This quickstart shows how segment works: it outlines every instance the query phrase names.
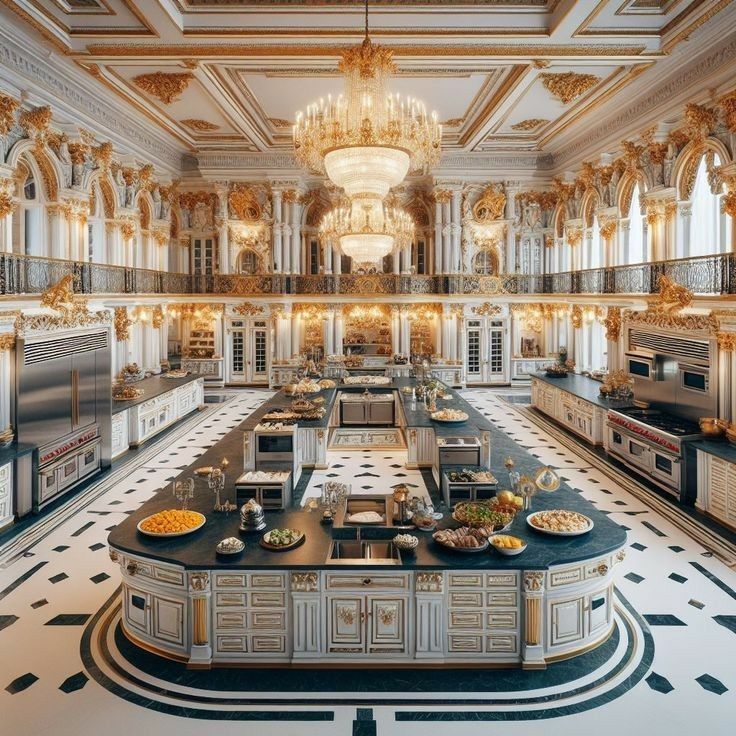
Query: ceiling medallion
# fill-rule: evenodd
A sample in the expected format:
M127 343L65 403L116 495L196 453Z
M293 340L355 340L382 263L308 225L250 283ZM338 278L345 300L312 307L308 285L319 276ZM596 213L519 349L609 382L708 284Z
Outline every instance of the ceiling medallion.
M523 120L511 126L511 129L519 131L527 131L525 132L533 131L550 122L550 119L542 119L534 118Z
M185 119L181 121L182 124L198 132L206 132L219 130L220 126L205 120L199 119L193 119Z
M167 105L177 100L180 96L187 88L194 75L190 72L172 73L157 72L143 74L133 77L132 81L142 90L157 98Z
M299 112L293 129L295 153L302 166L319 173L325 173L336 185L345 189L348 195L370 193L381 198L386 196L389 189L401 183L409 171L425 170L440 158L441 128L435 113L428 115L422 103L412 98L404 99L388 92L388 81L396 70L391 49L372 44L368 31L368 4L365 0L365 36L361 45L344 51L338 67L344 76L345 92L334 99L331 95L307 108L306 113Z
M592 88L600 81L600 77L592 74L585 74L574 72L565 72L559 73L545 72L538 75L547 90L564 104L568 104Z
M351 257L355 263L375 263L390 253L396 247L401 248L411 242L414 232L414 223L410 215L401 208L387 204L374 197L351 199L327 212L320 223L319 234L321 241L327 245L338 246L346 256Z

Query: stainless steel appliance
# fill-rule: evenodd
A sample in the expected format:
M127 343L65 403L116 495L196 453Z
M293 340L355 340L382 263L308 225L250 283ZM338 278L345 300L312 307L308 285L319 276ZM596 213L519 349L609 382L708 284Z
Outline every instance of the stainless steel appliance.
M394 425L394 397L392 393L371 393L366 390L363 394L351 393L340 393L341 425Z
M19 441L39 445L38 475L33 489L20 489L32 498L25 498L19 506L36 511L111 463L111 350L108 330L96 330L60 337L31 337L18 339L15 369L15 415Z
M460 465L477 466L481 465L481 445L478 437L456 437L441 437L437 439L439 459L439 466L452 465Z
M692 421L653 409L634 408L609 411L607 422L607 450L623 463L681 500L685 500L687 489L687 476L683 445L684 441L696 439L702 436L698 424Z
M255 449L255 470L260 471L291 470L296 476L297 446L298 438L296 425L292 424L270 423L261 423L256 426L254 431Z
M639 353L626 353L626 368L627 372L639 380L652 381L660 380L660 373L657 358L653 355L647 355Z

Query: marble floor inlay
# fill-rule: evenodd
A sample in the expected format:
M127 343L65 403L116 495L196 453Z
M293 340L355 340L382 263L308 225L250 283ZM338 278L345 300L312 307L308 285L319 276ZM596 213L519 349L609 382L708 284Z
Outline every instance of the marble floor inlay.
M710 736L732 733L736 702L736 572L713 554L710 538L690 536L672 518L630 492L626 483L613 480L582 453L561 445L553 431L529 419L521 393L500 390L507 400L488 389L465 390L464 396L508 436L539 459L558 468L568 484L629 531L628 555L617 569L619 619L651 637L653 661L639 657L640 676L627 678L625 668L592 706L588 694L566 692L558 685L520 677L516 670L481 672L481 691L457 691L463 680L450 672L432 673L427 683L417 682L410 696L424 705L390 703L372 693L356 702L336 702L329 677L309 683L309 673L287 672L283 687L257 695L263 700L280 696L282 703L259 703L242 707L251 723L239 723L209 704L212 727L204 726L201 719L183 717L201 691L181 681L170 691L162 678L154 710L141 704L141 699L151 699L150 684L117 683L112 692L94 677L101 665L86 655L81 640L101 619L95 617L120 586L117 570L104 551L108 531L169 482L175 473L240 422L271 393L257 390L218 392L225 400L208 404L207 411L139 451L102 481L0 545L0 732L21 736L152 733L181 736L212 730L225 736L257 730L261 734L415 736L560 733L605 736L624 733L670 736L705 731ZM319 485L329 478L348 478L356 492L374 493L400 481L423 485L426 473L405 469L406 449L345 451L335 448L328 452L328 468L315 470L306 481L306 497L319 495ZM546 701L533 720L514 720L519 704L492 702L494 698L528 700L531 686L543 688ZM257 675L233 694L234 698L252 697ZM241 676L224 669L211 676L243 683ZM463 705L460 695L490 702ZM294 721L293 726L275 719L286 711ZM263 684L280 681L275 673L266 673ZM310 698L321 693L324 704L305 702ZM642 617L628 616L625 602ZM437 680L443 676L448 680L443 693ZM105 642L115 644L113 625ZM167 711L183 706L178 716Z

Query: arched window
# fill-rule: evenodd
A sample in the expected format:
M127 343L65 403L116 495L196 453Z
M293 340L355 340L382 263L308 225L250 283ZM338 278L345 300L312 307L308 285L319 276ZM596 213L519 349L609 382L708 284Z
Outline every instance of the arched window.
M711 186L708 157L704 155L699 162L691 197L691 209L689 243L689 251L685 256L700 256L723 252L730 250L731 236L731 225L730 218L721 214L722 185L716 185L715 191ZM714 153L710 167L710 172L721 163L719 156Z
M491 250L482 250L473 257L473 273L483 275L497 275L498 269L498 259L496 253Z
M17 252L27 255L38 256L45 256L50 255L47 251L48 245L45 238L45 224L44 209L40 189L30 165L23 164L23 170L28 172L22 186L20 207L17 212L18 216L13 218L14 238Z
M239 254L237 262L237 271L242 274L251 275L258 273L259 263L259 259L255 252L249 249L245 249Z
M629 213L629 232L627 262L629 264L635 264L647 261L644 240L643 233L643 218L641 212L640 187L637 181L633 187Z

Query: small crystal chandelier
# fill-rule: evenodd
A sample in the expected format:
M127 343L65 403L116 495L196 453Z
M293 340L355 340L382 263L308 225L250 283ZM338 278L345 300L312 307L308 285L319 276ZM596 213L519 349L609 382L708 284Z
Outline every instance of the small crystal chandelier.
M388 48L372 45L368 31L368 0L365 2L365 38L360 46L346 50L338 67L345 77L345 93L335 98L331 96L309 106L305 113L298 112L293 130L295 155L303 166L317 173L325 173L334 184L343 188L348 196L369 195L383 199L391 188L401 183L410 171L425 170L438 161L440 154L442 129L435 112L428 116L422 103L411 98L405 99L389 93L387 87L390 76L396 71L392 53Z
M410 215L399 207L387 204L374 197L357 197L348 200L328 212L322 219L319 229L319 235L323 244L338 245L344 254L352 258L355 263L375 263L390 253L395 247L402 248L413 240L414 232L414 223Z

